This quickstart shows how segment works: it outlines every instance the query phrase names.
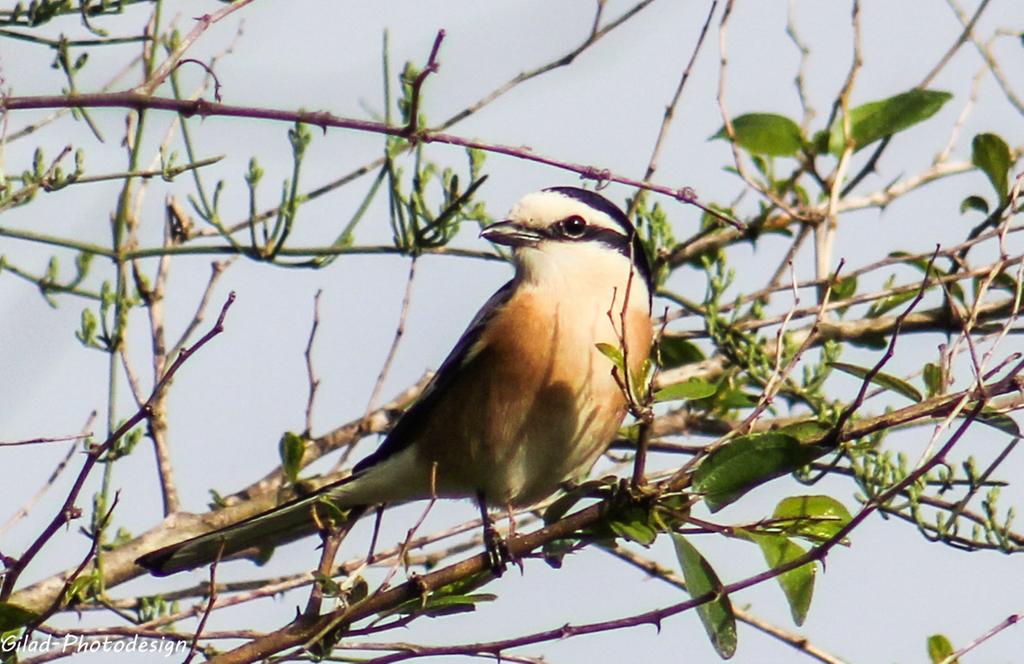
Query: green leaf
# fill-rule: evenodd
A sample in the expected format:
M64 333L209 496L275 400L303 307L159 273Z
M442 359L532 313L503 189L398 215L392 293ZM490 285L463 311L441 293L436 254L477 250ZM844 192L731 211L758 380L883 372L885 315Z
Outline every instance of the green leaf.
M573 506L581 500L588 498L602 497L608 494L608 490L615 487L600 479L586 481L569 489L546 508L543 514L544 524L549 525L563 518Z
M313 578L316 585L319 586L324 595L328 597L339 597L342 593L341 585L330 576L317 571L313 573Z
M927 648L929 657L932 664L937 664L944 661L956 652L947 637L941 634L935 634L927 638ZM957 664L959 660L954 660L948 664Z
M714 401L718 408L725 409L753 407L756 403L756 398L744 392L741 388L738 387L717 395Z
M975 210L986 216L989 214L989 207L987 202L983 197L976 195L967 196L961 203L959 210L960 209L961 214L969 210Z
M735 117L732 122L736 143L741 147L751 153L773 156L793 156L800 150L804 142L800 127L793 120L781 115L769 113L751 113ZM728 139L728 134L724 126L710 139Z
M431 596L424 601L418 598L406 602L398 606L390 613L426 615L434 617L475 611L476 603L493 601L497 599L497 595L486 593L477 593L466 595L450 595L437 597Z
M19 629L28 625L38 618L39 614L11 603L5 602L0 602L0 634L10 631Z
M789 605L794 623L799 626L803 624L809 609L813 594L817 565L813 562L808 562L775 577L783 591ZM738 529L736 533L759 545L769 569L775 569L806 554L806 550L783 535L752 532L744 529Z
M669 336L662 336L658 344L657 349L659 364L662 369L672 369L687 364L699 362L705 359L705 355L698 346L686 339Z
M545 542L542 548L542 552L543 558L546 564L555 569L560 569L565 556L575 551L576 541L568 539L556 539Z
M378 614L384 616L396 614L421 614L436 616L473 611L476 603L494 601L496 595L472 592L492 579L492 572L484 570L437 588L427 594L415 597Z
M1008 174L1013 162L1010 149L1004 140L998 135L991 133L983 133L975 136L972 142L972 163L984 172L992 184L1001 204L1006 204L1009 193L1008 184Z
M822 495L790 496L780 501L773 512L772 519L778 523L773 524L780 528L787 534L806 538L818 542L829 540L848 524L852 517L844 505L830 496Z
M683 382L674 384L658 390L654 395L655 401L661 402L679 400L691 400L705 398L715 394L718 386L701 378L693 377Z
M335 529L348 521L351 510L341 507L331 499L328 493L321 493L316 495L316 499L311 506L312 515L319 527ZM301 494L309 490L302 485L305 483L301 483L296 487L297 492Z
M352 583L348 591L342 593L344 600L350 605L360 602L369 595L369 586L367 581L362 577L358 577Z
M654 543L658 534L658 529L652 525L650 512L638 507L614 510L608 517L608 525L615 534L628 540L636 542L646 547Z
M717 594L715 598L696 607L699 616L715 649L722 658L728 659L734 654L737 644L736 622L730 600L723 590L723 585L705 558L681 535L673 533L672 537L688 593L695 598L713 592Z
M976 417L977 421L984 424L1015 437L1021 437L1021 432L1015 420L1006 414L990 409L983 409Z
M802 443L811 443L822 439L833 427L817 420L807 420L782 427L776 431L792 436Z
M282 468L288 481L293 483L297 480L305 450L306 445L306 441L303 437L291 432L285 432L282 436L279 443L279 451L282 464Z
M1016 293L1017 287L1016 280L1005 271L1001 271L995 275L993 282L991 284L991 288L997 289L1006 290L1012 293ZM978 292L978 287L975 285L975 292Z
M650 388L653 362L649 357L644 358L641 366L638 371L630 372L632 395L636 396L647 394Z
M738 437L712 452L702 462L695 471L692 485L694 490L704 495L707 506L714 512L737 499L754 487L804 466L828 451L825 447L802 444L793 436L777 432L767 432Z
M857 287L857 280L856 276L846 277L833 283L832 288L832 298L835 300L844 300L850 298L856 293Z
M898 393L915 402L920 402L923 398L921 394L914 386L903 380L881 372L871 377L871 382L881 387ZM828 366L862 379L866 379L870 373L870 369L842 362L833 362Z
M815 155L818 155L827 153L829 148L829 132L824 130L819 130L813 134L811 144Z
M899 258L903 258L903 263L914 267L919 270L922 274L930 278L938 278L946 274L937 269L936 265L929 265L929 260L922 258L914 258L904 252L898 251L889 253L890 257ZM946 284L946 288L952 296L960 302L965 304L965 298L963 288L957 283L951 282ZM904 294L906 296L916 296L916 291L912 291ZM905 297L905 299L911 299L911 297Z
M595 345L598 350L612 361L615 366L621 370L624 366L624 361L621 349L617 346L602 342Z
M870 102L849 110L850 138L856 151L876 141L909 128L931 117L953 96L949 92L930 90L912 90L886 99ZM843 132L843 117L837 117L830 128L828 146L829 152L836 156L840 156L846 147Z
M96 579L89 575L82 575L74 579L65 591L62 601L62 606L69 606L78 602L83 601L89 597L90 590L95 586Z
M876 318L911 300L916 296L916 292L911 291L907 291L887 296L875 302L869 309L865 316L867 318ZM885 343L877 345L877 347L884 347Z
M935 396L942 393L944 389L942 371L938 364L930 363L926 363L923 368L923 378L928 398Z

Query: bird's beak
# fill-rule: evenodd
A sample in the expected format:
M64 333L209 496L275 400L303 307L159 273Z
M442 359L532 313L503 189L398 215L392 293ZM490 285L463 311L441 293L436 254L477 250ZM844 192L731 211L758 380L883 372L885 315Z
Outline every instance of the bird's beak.
M479 236L494 243L513 247L534 246L544 238L537 231L525 227L513 221L504 221L493 224L482 231Z

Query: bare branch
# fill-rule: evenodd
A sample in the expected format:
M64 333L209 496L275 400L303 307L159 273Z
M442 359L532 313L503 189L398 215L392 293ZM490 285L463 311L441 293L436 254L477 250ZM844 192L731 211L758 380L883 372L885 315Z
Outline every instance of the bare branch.
M965 646L954 653L941 660L940 664L953 664L959 660L959 658L991 638L1003 631L1015 625L1024 618L1024 614L1016 613L1009 616L977 638L973 640Z
M253 0L236 0L211 14L206 14L196 19L197 23L189 33L182 38L169 56L151 73L143 84L137 87L134 91L150 96L176 68L180 63L185 53L202 34L212 25L225 18L232 13L250 4Z
M307 438L311 437L312 427L312 416L315 398L320 382L315 373L312 358L312 349L320 322L319 306L322 289L318 289L314 297L313 316L308 340L304 354L309 388L305 416L305 427L303 436Z
M28 515L32 508L39 500L54 484L75 454L78 445L72 445L41 488L14 513L0 528L0 536L8 530L21 519ZM97 411L92 411L83 427L83 434L70 437L68 439L86 438L92 435L91 430L97 415Z
M128 419L101 444L93 447L89 452L83 465L62 507L40 534L10 568L4 578L3 585L0 589L0 600L8 600L20 575L31 561L63 525L80 514L80 510L74 505L88 476L102 455L106 454L122 437L144 419L152 402L159 398L163 390L184 363L196 352L223 330L223 322L229 308L234 301L234 293L230 293L222 308L217 321L211 330L190 348L182 350L154 388L147 403Z
M418 120L420 95L423 84L429 75L439 70L438 56L440 47L446 33L443 29L438 31L426 64L413 81L410 99L408 124L404 132L405 136L414 137L418 131Z

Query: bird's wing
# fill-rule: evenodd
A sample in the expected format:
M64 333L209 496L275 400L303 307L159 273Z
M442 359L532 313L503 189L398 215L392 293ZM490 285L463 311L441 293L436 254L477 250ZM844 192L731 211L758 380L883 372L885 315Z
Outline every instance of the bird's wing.
M417 432L424 430L424 423L432 414L438 401L457 376L459 370L481 351L479 342L483 330L489 321L509 300L513 291L514 280L507 283L491 296L475 316L461 337L415 403L406 410L378 448L354 466L353 474L358 475L395 455L413 443Z
M136 562L158 576L166 575L207 564L219 558L227 558L248 550L264 549L286 543L316 532L317 528L312 512L320 501L326 500L339 508L352 509L354 519L362 513L365 491L359 491L365 483L357 481L369 470L391 459L414 442L416 432L423 430L423 422L430 417L440 397L451 384L460 368L480 352L479 342L483 328L509 299L513 289L511 280L493 295L482 307L419 398L402 416L379 448L356 465L351 476L324 486L309 495L295 499L232 525L157 550L141 556Z

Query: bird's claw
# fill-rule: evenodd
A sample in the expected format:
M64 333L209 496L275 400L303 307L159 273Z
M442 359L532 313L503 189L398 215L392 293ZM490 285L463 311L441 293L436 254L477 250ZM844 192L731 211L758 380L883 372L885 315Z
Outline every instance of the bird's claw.
M492 522L487 522L484 526L484 542L490 568L495 577L500 577L510 564L516 564L523 572L523 564L521 559L511 552L506 541L500 534Z
M501 536L494 524L488 521L484 525L484 543L490 568L494 575L500 577L504 572L511 558L507 545Z

